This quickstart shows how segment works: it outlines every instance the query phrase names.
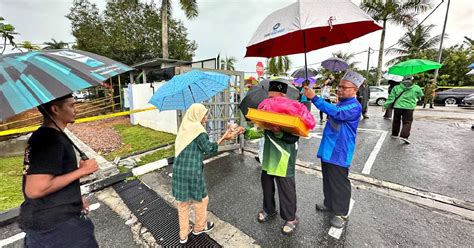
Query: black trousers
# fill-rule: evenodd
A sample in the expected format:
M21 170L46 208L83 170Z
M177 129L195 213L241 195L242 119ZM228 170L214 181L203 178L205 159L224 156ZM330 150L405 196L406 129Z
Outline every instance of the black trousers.
M280 217L286 221L291 221L295 220L296 216L297 205L296 196L295 181L294 177L280 177L269 175L268 176L267 172L262 170L261 176L261 180L263 192L263 210L268 214L274 213L276 210L274 194L275 196L275 181L278 187L278 191L280 210Z
M348 214L351 196L351 186L350 182L348 178L348 169L340 166L328 163L321 161L322 165L323 182L324 204L328 208L332 209L335 215L344 216Z
M394 109L390 106L388 106L383 117L388 118L392 118L393 110Z
M322 122L323 118L323 113L321 110L319 114L320 114L320 119ZM331 100L329 99L324 99L326 102L331 103Z
M414 110L410 110L404 109L394 108L394 115L392 125L392 135L395 136L399 136L399 133L401 138L408 138L410 135L411 127L413 120L413 118ZM400 133L400 128L401 122L403 123L401 132Z
M368 108L368 100L366 101L365 99L361 98L357 98L357 100L358 100L362 107L362 114L365 115L367 114Z

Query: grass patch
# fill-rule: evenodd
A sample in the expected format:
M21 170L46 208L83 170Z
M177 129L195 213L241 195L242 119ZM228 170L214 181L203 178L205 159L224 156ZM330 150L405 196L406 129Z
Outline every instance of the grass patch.
M137 166L139 166L143 165L159 160L170 157L174 156L174 146L172 146L166 149L159 150L155 152L144 156L140 158L141 161L137 163L136 167Z
M146 151L153 148L166 144L173 143L176 137L175 135L169 133L157 131L152 129L143 127L138 125L124 124L116 125L113 128L118 131L121 137L124 144L122 147L104 156L107 160L112 161L116 157L122 157L133 154Z
M17 207L24 201L22 190L22 180L23 160L23 156L14 156L12 157L0 157L0 211L6 210L12 208Z

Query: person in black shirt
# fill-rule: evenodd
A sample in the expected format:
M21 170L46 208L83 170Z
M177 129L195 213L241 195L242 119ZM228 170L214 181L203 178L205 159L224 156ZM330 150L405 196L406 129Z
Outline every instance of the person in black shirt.
M85 215L89 206L81 196L79 179L92 173L98 169L97 163L94 159L86 160L81 160L78 168L75 151L71 142L62 131L68 124L73 122L75 117L74 100L71 94L42 105L38 108L44 117L43 125L30 136L24 158L23 187L24 201L20 207L19 226L26 233L25 240L25 247L98 247L94 234L94 227L92 223Z

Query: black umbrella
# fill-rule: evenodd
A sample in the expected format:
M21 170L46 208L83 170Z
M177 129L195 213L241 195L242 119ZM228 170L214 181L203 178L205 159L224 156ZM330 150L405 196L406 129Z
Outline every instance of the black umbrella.
M246 117L249 108L257 109L259 104L268 97L269 82L272 80L263 79L259 84L251 88L241 102L240 101L239 108ZM288 88L286 96L288 99L298 100L300 96L300 91L286 80L283 80L288 84ZM279 81L283 81L280 78Z
M307 77L305 74L305 69L304 67L294 71L291 75L294 78L305 78L316 77L318 73L317 72L316 70L312 68L308 68L307 71Z

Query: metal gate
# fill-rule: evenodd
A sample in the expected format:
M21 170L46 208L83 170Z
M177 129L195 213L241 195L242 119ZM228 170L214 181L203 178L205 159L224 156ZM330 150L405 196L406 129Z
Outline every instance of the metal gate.
M200 69L198 70L217 72L230 76L229 86L228 89L218 94L208 101L203 103L209 110L209 115L207 129L211 141L216 141L225 133L228 123L236 123L242 126L245 124L245 120L239 108L239 103L244 95L244 73L239 71L216 70L212 69ZM233 140L227 141L219 147L219 151L224 151L238 149L242 149L244 145L243 134L241 136ZM193 68L185 67L176 67L176 74L181 74L193 70ZM178 111L178 125L181 125L181 120L184 114L184 111Z

